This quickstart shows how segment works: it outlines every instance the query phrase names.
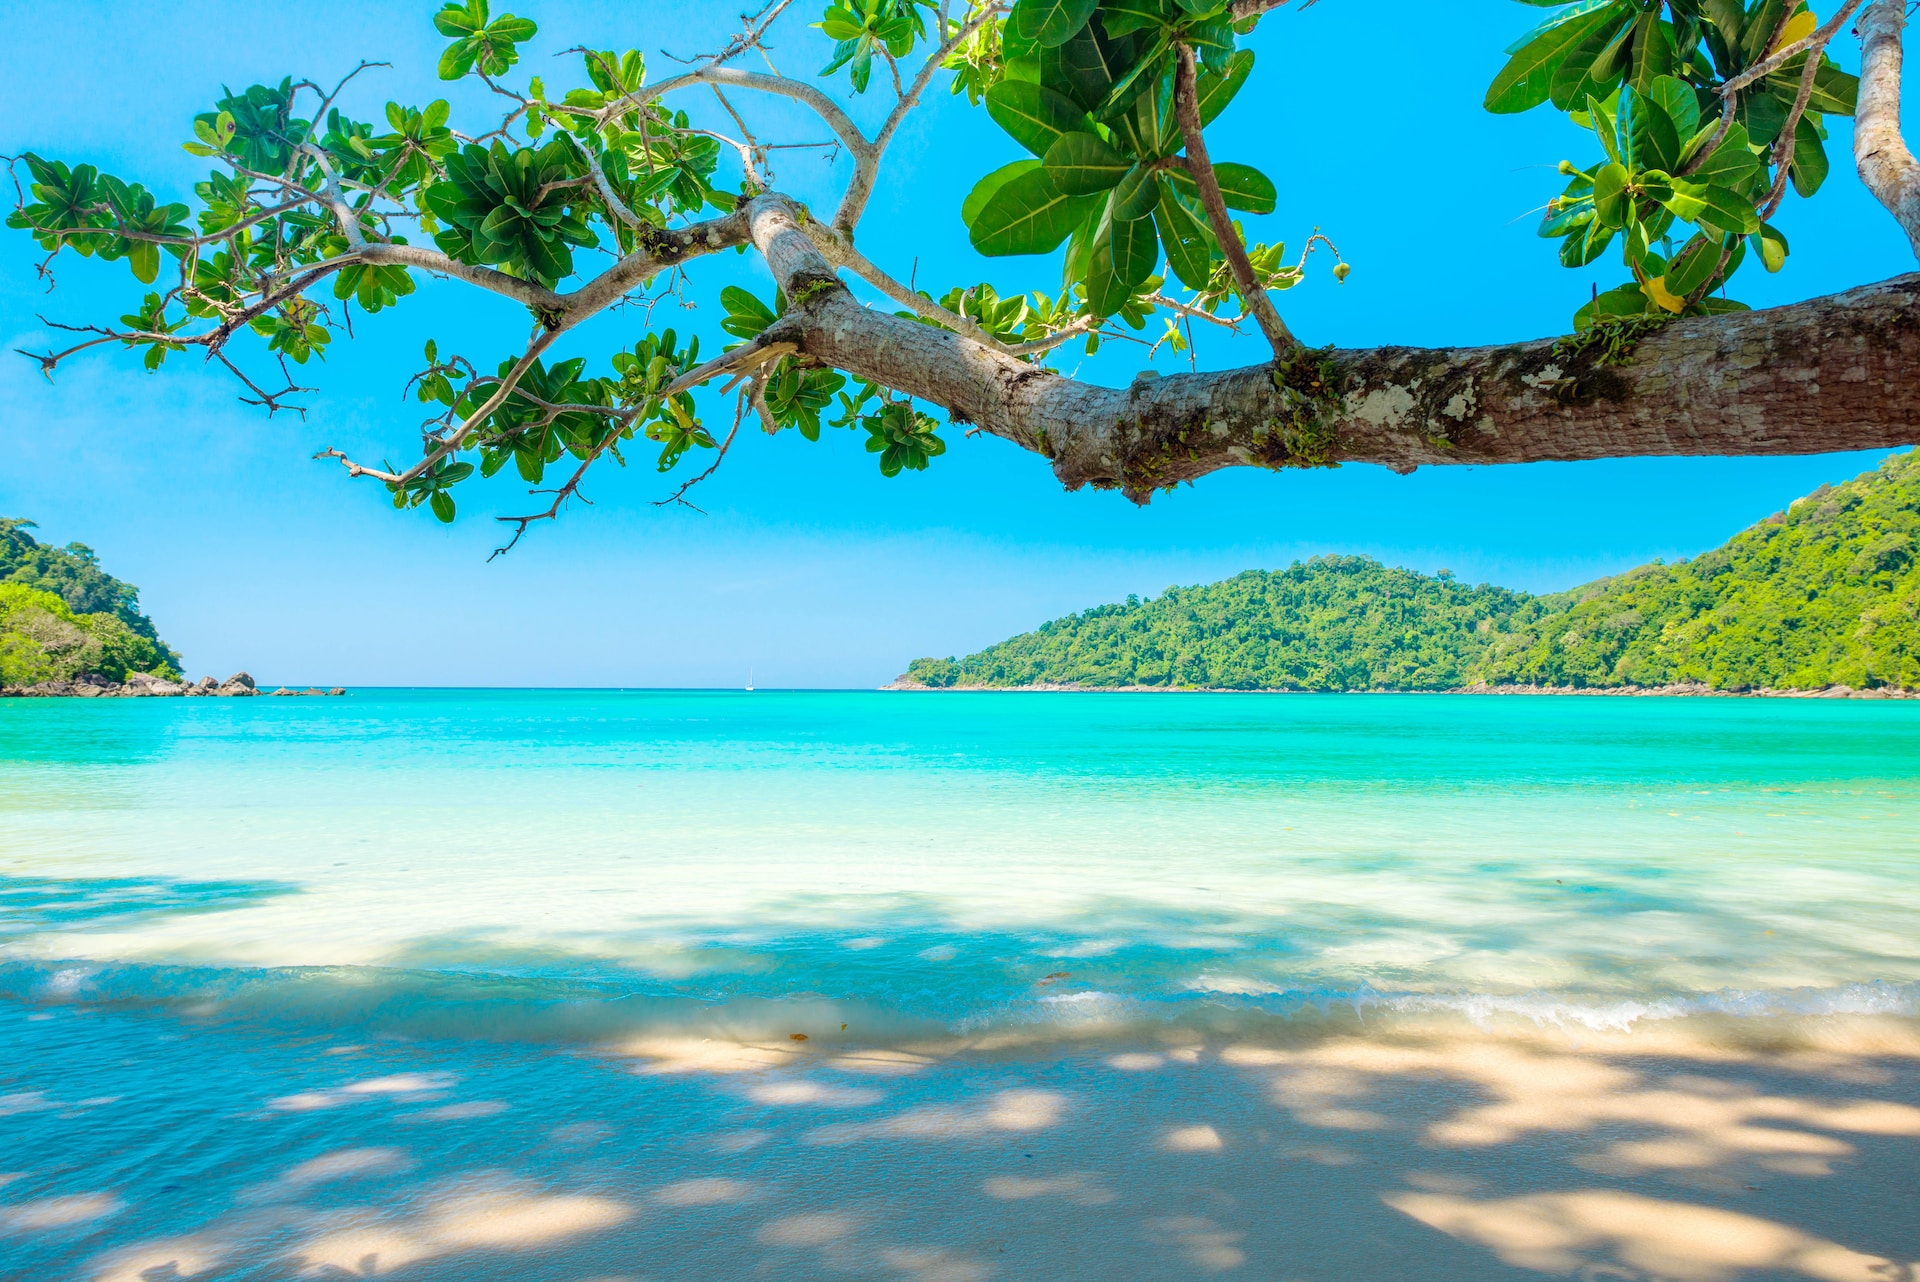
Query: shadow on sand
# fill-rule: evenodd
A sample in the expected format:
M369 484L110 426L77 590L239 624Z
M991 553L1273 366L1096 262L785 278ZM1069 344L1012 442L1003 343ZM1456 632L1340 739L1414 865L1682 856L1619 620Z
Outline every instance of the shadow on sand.
M230 1025L182 1039L171 1022L96 1011L25 1012L0 1010L8 1068L0 1100L12 1138L0 1190L0 1273L123 1282L205 1278L611 1279L862 1278L957 1282L991 1279L1512 1279L1551 1276L1660 1282L1910 1282L1920 1276L1920 1032L1910 1020L1686 1022L1620 1036L1481 1029L1453 1020L1328 1024L1264 1042L1173 1034L1123 1045L994 1039L857 1047L826 1036L752 1043L652 1036L578 1053L523 1046L295 1038ZM114 1096L116 1063L143 1065L129 1094Z

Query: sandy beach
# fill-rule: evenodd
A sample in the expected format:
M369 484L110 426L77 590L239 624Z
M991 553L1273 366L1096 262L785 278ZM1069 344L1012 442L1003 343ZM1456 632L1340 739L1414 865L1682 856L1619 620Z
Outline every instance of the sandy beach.
M1913 1279L1920 1256L1920 1027L1908 1019L1684 1022L1600 1035L1442 1019L1322 1026L1280 1041L1157 1039L1044 1047L1005 1038L896 1047L646 1038L580 1053L504 1047L490 1064L430 1043L291 1043L244 1028L203 1029L184 1042L142 1017L96 1014L51 1018L42 1054L58 1059L59 1024L73 1025L72 1095L87 1089L88 1049L148 1054L159 1081L212 1057L214 1073L237 1072L232 1114L178 1128L156 1099L133 1185L9 1205L0 1225L0 1248L27 1276L133 1282L198 1276L453 1279L893 1278L951 1282L996 1278L1499 1279L1551 1276L1703 1282L1805 1277L1837 1282ZM78 1155L90 1109L79 1099L42 1102L61 1109ZM229 1155L211 1167L195 1155L209 1146ZM113 1163L91 1163L104 1187Z

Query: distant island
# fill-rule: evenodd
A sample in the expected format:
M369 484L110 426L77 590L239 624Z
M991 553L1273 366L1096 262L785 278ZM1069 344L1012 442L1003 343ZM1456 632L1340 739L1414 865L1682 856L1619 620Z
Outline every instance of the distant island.
M160 638L151 619L139 610L139 590L103 571L93 550L75 541L61 549L40 543L29 532L36 524L20 518L0 518L0 696L250 696L261 693L248 673L237 673L221 682L209 677L188 684L183 677L181 656ZM344 694L344 690L274 691L278 694Z
M1361 556L1322 556L1274 572L1248 571L1220 583L1181 588L1060 618L962 659L918 658L890 689L1072 689L1638 693L1808 693L1910 696L1920 691L1920 451L1909 451L1840 486L1824 486L1697 559L1647 566L1545 597L1390 567Z

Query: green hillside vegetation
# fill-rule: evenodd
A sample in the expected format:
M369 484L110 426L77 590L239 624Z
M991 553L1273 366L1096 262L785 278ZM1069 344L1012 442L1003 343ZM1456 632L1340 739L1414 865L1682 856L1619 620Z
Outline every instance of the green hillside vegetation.
M90 672L120 682L132 671L178 678L181 658L159 638L150 619L138 610L138 590L102 571L92 550L77 542L60 549L41 544L27 532L32 522L0 517L0 686L24 686L47 680L69 680Z
M1477 683L1595 688L1701 683L1717 689L1920 688L1920 452L1908 452L1841 486L1825 486L1696 560L1646 567L1547 597L1393 569L1365 557L1319 557L1276 572L1251 571L1212 585L1182 588L1061 618L963 659L917 659L906 676L929 687L1125 686L1326 691L1451 689Z

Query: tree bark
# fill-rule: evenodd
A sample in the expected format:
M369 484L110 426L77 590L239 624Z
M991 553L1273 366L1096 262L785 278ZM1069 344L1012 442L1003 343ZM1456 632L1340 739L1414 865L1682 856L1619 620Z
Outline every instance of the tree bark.
M1857 167L1864 183L1907 233L1916 256L1920 258L1920 167L1903 139L1900 124L1902 72L1902 32L1905 22L1905 0L1873 0L1856 26L1862 40L1862 72L1855 120L1854 147Z
M1920 273L1776 309L1665 322L1635 340L1622 332L1473 348L1301 349L1290 359L1229 371L1139 378L1122 390L1079 382L998 352L960 334L864 307L841 284L802 227L806 216L779 196L766 196L749 208L752 236L794 305L768 337L794 343L807 357L944 407L956 419L1048 457L1064 485L1117 488L1141 503L1155 492L1229 466L1307 467L1364 461L1406 472L1419 465L1520 463L1642 456L1788 455L1909 445L1920 439Z
M1197 73L1193 51L1184 44L1176 45L1176 66L1174 96L1175 116L1182 134L1190 170L1213 231L1229 267L1247 311L1251 313L1278 357L1299 344L1297 338L1289 331L1255 272L1220 191L1207 148L1197 97Z

